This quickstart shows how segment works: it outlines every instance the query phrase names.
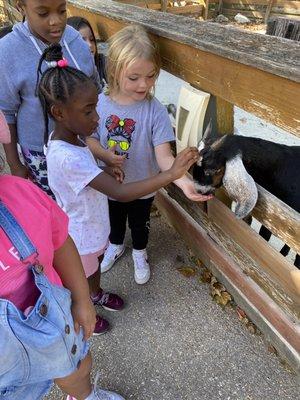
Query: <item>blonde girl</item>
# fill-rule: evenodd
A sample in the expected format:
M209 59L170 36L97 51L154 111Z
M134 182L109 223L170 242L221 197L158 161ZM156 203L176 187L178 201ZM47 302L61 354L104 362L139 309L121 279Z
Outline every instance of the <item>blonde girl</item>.
M124 156L125 160L123 166L125 177L125 183L146 179L170 168L174 160L171 150L170 144L175 138L166 109L154 96L154 86L160 70L160 59L157 46L142 27L135 25L131 25L116 33L109 41L109 48L107 62L108 91L99 95L98 111L100 118L98 133L88 140L88 145L96 158L101 144L106 149L116 145L116 154ZM134 269L134 278L137 284L145 284L150 279L150 270L146 248L148 241L150 222L150 211L155 192L129 202L119 202L112 198L109 201L109 211L111 227L110 242L101 265L101 272L108 271L114 263L124 252L124 239L127 220L131 231L133 249L132 253ZM180 187L189 199L197 201L206 201L209 197L198 194L195 190L192 180L187 175L173 182Z

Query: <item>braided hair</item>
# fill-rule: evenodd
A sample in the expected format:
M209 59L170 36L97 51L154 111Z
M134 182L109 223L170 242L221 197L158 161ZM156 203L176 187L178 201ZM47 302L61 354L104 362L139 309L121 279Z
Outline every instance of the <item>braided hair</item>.
M47 143L49 135L49 114L51 117L51 106L59 102L62 103L67 103L75 92L77 87L88 82L94 84L91 78L90 78L81 71L72 67L67 66L65 61L62 66L59 65L63 58L62 49L61 45L57 43L54 43L45 49L39 61L37 73L36 96L38 96L42 106L45 123L44 143ZM42 74L41 66L44 61L46 61L50 68L46 69Z

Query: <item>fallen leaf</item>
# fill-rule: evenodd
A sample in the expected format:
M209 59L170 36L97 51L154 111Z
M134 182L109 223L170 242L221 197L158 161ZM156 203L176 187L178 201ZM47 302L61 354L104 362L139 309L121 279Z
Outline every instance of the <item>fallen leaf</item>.
M198 258L196 263L199 268L204 268L205 266L203 262L199 259Z
M198 259L193 255L190 255L189 257L189 261L192 261L190 262L196 265L197 265L197 263Z
M269 344L268 347L268 351L273 354L277 355L277 351L275 347L271 344Z
M212 274L208 269L204 269L202 273L200 278L201 282L205 283L209 283L211 282Z
M256 326L251 322L250 321L247 325L247 327L248 331L252 334L256 334Z
M239 320L243 320L241 319L246 318L246 314L245 311L238 306L237 305L236 310Z
M212 296L216 295L221 296L221 293L226 291L226 289L221 283L217 282L216 282L211 285L211 292Z
M195 276L196 272L196 270L194 268L190 267L180 267L176 269L182 274L182 275L186 277L190 277Z

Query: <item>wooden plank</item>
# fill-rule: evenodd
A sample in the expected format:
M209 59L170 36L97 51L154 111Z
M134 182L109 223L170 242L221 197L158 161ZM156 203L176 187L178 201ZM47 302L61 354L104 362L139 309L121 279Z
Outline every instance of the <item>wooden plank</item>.
M214 242L227 254L237 263L244 274L248 276L268 294L280 307L285 312L300 321L300 308L298 302L299 294L295 303L283 288L274 281L270 277L257 262L252 259L249 254L244 251L230 236L219 228L213 221L209 219L205 211L207 208L207 203L201 204L201 208L198 204L187 200L183 193L174 185L168 185L167 188L168 193L193 219L197 223L206 231L209 237L213 238ZM298 294L297 288L295 284L295 290ZM253 235L257 235L254 231ZM204 209L202 205L206 206ZM205 255L205 249L203 249L204 253Z
M149 3L150 4L161 4L161 0L143 0L145 1L137 0L113 0L114 2L124 4L137 5L139 3L144 2L145 4Z
M173 14L178 14L182 15L187 14L201 14L203 10L203 6L201 5L185 5L187 6L175 7L167 7L167 12Z
M268 0L223 0L223 5L231 4L236 5L262 5L267 6L268 4ZM300 7L300 1L298 0L274 0L273 5L276 6L284 6L288 8L292 8L299 9Z
M205 0L205 5L204 16L204 20L207 20L208 19L208 15L210 4L210 0Z
M226 101L219 97L216 97L216 108L217 128L217 132L218 132L223 135L226 134L233 134L234 130L234 106L233 104Z
M159 10L161 9L161 5L160 4L150 3L146 3L140 2L135 5L142 8L145 8L153 10Z
M164 67L172 73L180 77L194 85L246 110L295 134L300 136L300 109L294 99L300 98L300 85L296 84L300 79L299 43L270 36L246 32L239 29L226 27L208 22L202 22L189 18L146 10L128 5L124 6L120 4L104 0L99 3L94 0L81 1L75 0L69 0L69 10L72 15L80 14L86 16L94 25L101 24L101 29L108 36L115 32L128 23L138 23L144 26L156 36L161 49Z
M264 15L264 12L260 11L249 11L243 10L242 13L245 16L251 19L263 19ZM235 9L231 9L223 8L223 14L228 17L234 17L239 11Z
M252 213L253 216L264 225L276 236L280 238L283 242L287 244L293 249L300 254L300 215L294 210L260 186L258 185L259 194L257 203Z
M240 12L243 14L247 16L252 14L255 15L254 13L260 13L261 16L265 15L266 10L266 6L260 5L248 5L230 4L226 4L223 8L223 13L225 14L232 15L236 15L236 13ZM277 7L273 5L272 8L272 14L275 13L298 15L300 16L300 8L298 9L289 8L283 7Z
M300 298L290 273L298 269L289 263L281 254L273 249L265 240L255 233L251 227L243 221L237 220L231 210L230 210L222 203L217 199L213 199L207 203L209 218L218 226L249 254L253 260L257 262L270 276L276 282L281 285L288 295L300 306Z
M267 337L271 339L282 356L286 358L296 371L300 371L300 335L299 326L280 310L278 306L254 283L250 277L244 274L236 263L228 255L224 253L204 229L203 229L172 199L162 190L156 195L156 204L160 211L180 234L186 243L192 250L196 256L202 259L207 266L212 268L217 277L223 282L234 297L236 302L242 307Z
M168 0L161 0L161 10L164 12L166 12L168 4Z

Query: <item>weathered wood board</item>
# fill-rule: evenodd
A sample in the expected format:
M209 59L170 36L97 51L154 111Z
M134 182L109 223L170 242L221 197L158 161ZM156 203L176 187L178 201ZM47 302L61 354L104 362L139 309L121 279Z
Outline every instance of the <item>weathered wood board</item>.
M245 275L236 262L229 257L218 245L211 236L184 211L177 202L170 197L162 189L157 196L156 203L159 209L171 224L180 234L186 243L201 260L212 269L218 280L224 284L229 291L234 297L235 301L243 308L253 321L265 335L275 346L281 356L288 360L291 366L299 373L300 371L300 333L299 322L288 317L270 298L264 291L259 288L256 284L249 276Z
M170 72L184 79L193 85L211 93L291 132L300 137L300 109L299 105L300 93L300 60L299 56L300 44L280 38L271 37L243 31L233 28L183 17L116 3L104 0L100 3L94 0L81 1L75 0L69 0L69 10L72 15L80 14L89 18L93 25L109 36L129 23L138 23L143 25L156 36L160 46L164 67Z

